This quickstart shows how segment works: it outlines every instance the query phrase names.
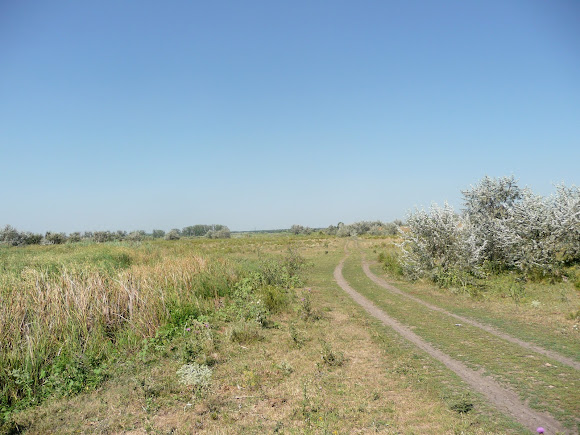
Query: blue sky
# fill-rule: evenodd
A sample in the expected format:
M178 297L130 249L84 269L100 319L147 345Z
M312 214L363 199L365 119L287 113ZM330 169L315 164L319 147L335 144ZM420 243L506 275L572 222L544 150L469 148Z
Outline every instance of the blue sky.
M35 232L110 229L171 229L199 223L224 223L234 230L286 228L295 223L316 227L347 221L402 218L415 207L448 201L459 209L462 190L485 176L512 175L541 195L552 193L554 183L580 184L580 3L572 0L481 1L212 1L50 1L0 2L0 223Z

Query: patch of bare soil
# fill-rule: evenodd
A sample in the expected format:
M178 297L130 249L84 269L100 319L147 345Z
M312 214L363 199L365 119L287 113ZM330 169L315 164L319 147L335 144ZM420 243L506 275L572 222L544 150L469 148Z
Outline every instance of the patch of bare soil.
M572 359L553 351L548 350L534 344L522 340L507 334L491 326L487 325L481 323L466 317L449 312L441 308L424 301L414 296L407 294L371 272L367 261L363 260L362 265L363 270L369 279L378 285L393 293L403 296L434 311L442 313L483 330L505 340L535 352L549 357L561 363L580 370L580 363Z
M520 401L517 394L502 387L492 379L482 375L437 349L422 339L408 328L389 316L377 307L369 300L354 290L343 277L342 271L345 258L335 267L334 277L339 286L371 315L393 329L407 340L433 357L438 360L455 373L475 390L485 396L487 400L503 412L512 416L519 422L534 432L540 426L544 428L547 433L569 433L561 424L550 415L533 410Z

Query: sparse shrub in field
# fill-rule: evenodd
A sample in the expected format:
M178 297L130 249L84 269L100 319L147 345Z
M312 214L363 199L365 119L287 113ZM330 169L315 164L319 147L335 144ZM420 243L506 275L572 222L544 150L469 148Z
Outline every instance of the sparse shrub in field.
M294 368L291 365L291 364L286 361L282 361L278 364L274 365L275 368L283 372L284 374L289 375L294 372Z
M212 369L204 365L203 365L194 362L189 364L184 364L176 373L180 383L188 386L192 386L197 393L208 388L211 384L211 379L213 374Z
M181 234L179 229L172 229L164 236L165 240L177 240L181 238Z
M474 406L473 400L471 398L468 393L466 395L461 397L454 402L449 405L450 409L460 414L464 414L468 413L473 410Z
M380 253L378 257L378 261L382 264L383 269L392 276L404 276L404 271L400 261L399 255L395 253L389 252L384 253Z
M303 225L297 225L295 224L291 226L290 231L292 233L296 235L302 234L307 235L311 234L312 233L312 229L311 228L302 226Z
M227 334L230 340L233 342L241 344L249 344L263 339L260 325L256 322L252 321L238 321L231 326L227 331Z
M261 301L262 299L267 310L271 313L276 313L281 311L284 307L288 305L289 301L289 295L286 289L274 286L269 285L263 287L259 292Z
M316 310L314 310L312 306L311 293L311 289L307 288L302 293L300 299L300 310L301 316L304 320L309 321L315 321L320 319L321 317L320 313Z
M580 320L580 309L577 309L579 310L569 313L568 318L568 319L577 321Z
M229 238L231 237L231 233L228 227L219 225L221 226L216 226L221 228L213 230L209 230L206 234L206 238L207 237L211 239L224 239Z
M322 348L321 353L322 359L324 363L330 366L340 366L344 363L345 359L343 352L337 352L333 350L331 345L327 342L321 339L321 344Z
M306 341L306 337L304 333L296 328L296 325L292 322L289 327L289 333L292 340L295 345L299 348L303 346Z

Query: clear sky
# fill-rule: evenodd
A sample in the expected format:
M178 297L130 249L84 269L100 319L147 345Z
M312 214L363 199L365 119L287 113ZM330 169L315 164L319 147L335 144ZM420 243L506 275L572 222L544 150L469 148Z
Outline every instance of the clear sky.
M485 176L513 175L539 194L550 194L555 183L580 184L580 2L575 0L397 1L266 1L33 0L0 1L0 225L10 224L27 232L175 228L201 223L222 223L234 230L287 228L296 223L315 227L366 220L403 218L412 208L447 201L459 208L461 191Z

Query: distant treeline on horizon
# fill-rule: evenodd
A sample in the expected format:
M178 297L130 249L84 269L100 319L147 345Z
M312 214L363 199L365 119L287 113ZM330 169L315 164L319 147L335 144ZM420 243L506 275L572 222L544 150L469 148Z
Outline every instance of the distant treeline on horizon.
M148 239L155 239L176 240L182 238L204 237L211 238L230 238L232 234L246 234L250 233L261 234L287 233L307 235L317 232L321 234L343 237L366 234L375 235L393 235L398 234L398 229L403 223L398 220L390 223L384 223L380 221L362 221L347 225L341 222L336 225L331 225L326 228L312 228L300 225L293 225L288 229L257 230L243 231L231 231L227 226L219 224L199 224L178 229L172 229L167 232L156 228L149 233L143 230L128 232L123 230L113 231L91 231L66 233L49 231L44 234L20 231L8 224L0 230L0 245L11 246L41 245L51 245L68 243L87 242L101 243L117 241L140 241Z

